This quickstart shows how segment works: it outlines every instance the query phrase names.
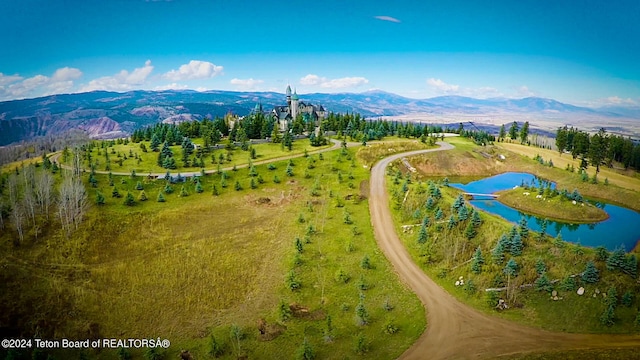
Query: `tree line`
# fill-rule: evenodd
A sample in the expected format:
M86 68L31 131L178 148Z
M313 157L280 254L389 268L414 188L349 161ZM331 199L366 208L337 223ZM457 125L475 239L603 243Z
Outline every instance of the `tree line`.
M585 168L589 165L596 167L596 172L599 172L601 166L613 167L614 162L621 163L625 169L632 168L636 170L640 170L640 144L628 138L608 133L603 127L596 134L591 134L573 127L564 126L557 129L556 136L556 147L560 154L567 152L571 154L574 159L581 158L581 168Z

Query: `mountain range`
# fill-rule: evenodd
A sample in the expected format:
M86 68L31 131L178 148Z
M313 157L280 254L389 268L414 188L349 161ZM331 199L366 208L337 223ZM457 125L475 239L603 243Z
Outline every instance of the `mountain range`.
M111 138L125 136L136 128L160 122L176 122L223 116L228 113L247 115L259 102L266 111L277 105L286 105L284 94L273 92L192 91L182 90L178 91L133 91L122 93L102 91L48 96L38 98L0 102L0 146L46 135L60 134L72 129L82 129L92 138ZM513 121L538 119L550 130L559 125L580 123L584 127L600 127L604 124L609 124L614 132L637 136L639 132L635 128L640 117L640 108L622 107L605 107L596 109L571 105L551 99L532 97L517 99L498 98L480 99L457 96L444 96L419 100L377 90L360 93L336 93L332 94L316 93L300 95L301 101L323 105L327 111L339 113L356 112L369 118L382 118L415 121L428 121L436 123L448 123L471 120L495 125Z

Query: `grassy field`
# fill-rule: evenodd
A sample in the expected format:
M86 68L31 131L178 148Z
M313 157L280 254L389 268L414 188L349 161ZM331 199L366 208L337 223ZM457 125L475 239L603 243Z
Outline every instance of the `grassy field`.
M575 223L589 223L602 221L608 218L607 214L604 210L592 205L588 203L578 203L574 204L570 201L560 196L556 196L552 198L536 198L536 194L535 190L530 192L521 188L497 192L499 196L497 199L500 202L525 213L531 214L547 218L547 219Z
M620 348L622 349L586 349L567 351L548 352L540 353L522 354L502 356L498 357L498 359L505 360L579 360L583 359L604 360L626 360L637 359L639 358L638 349Z
M92 148L91 155L97 165L96 170L106 171L108 163L110 171L128 173L134 170L139 174L156 173L162 173L167 171L156 163L159 152L151 151L150 142L144 140L139 143L117 144L107 147L108 142L104 142L105 148L101 148L102 141L95 141L96 147ZM279 144L267 143L250 145L255 149L256 158L251 160L255 163L287 156L304 154L305 150L309 153L329 147L333 144L319 147L312 147L308 139L301 139L293 142L292 150L290 151ZM209 170L217 168L218 164L223 167L242 166L248 164L250 157L250 151L243 151L239 146L229 150L225 148L212 151L204 157L204 168ZM182 150L180 145L170 146L178 168L171 172L195 172L200 171L201 167L197 166L184 167L182 161ZM144 153L141 148L143 143L148 151ZM84 167L89 168L90 164L85 161ZM199 144L201 139L195 139L194 143ZM106 161L106 153L108 153L109 161ZM189 158L193 159L194 155Z
M635 295L640 289L634 278L618 271L607 270L604 261L597 258L595 250L549 238L537 239L537 234L531 233L524 240L524 249L522 255L505 254L502 262L493 259L492 252L500 236L509 232L513 225L496 216L480 213L481 225L476 228L477 235L468 238L467 230L468 221L457 221L456 225L449 229L448 221L452 213L451 206L460 192L442 184L441 179L432 184L438 186L442 195L430 211L424 206L430 196L430 183L434 178L412 178L411 183L405 185L407 175L403 165L395 163L389 171L388 183L398 233L416 262L435 280L455 297L482 311L521 323L556 331L581 332L633 333L638 331L634 323L640 303ZM494 174L501 170L532 172L541 175L542 171L533 171L538 164L531 160L507 153L506 164L481 154L487 154L492 150L479 148L463 139L450 139L457 145L455 150L427 154L410 160L412 165L422 170L429 169L428 173L473 176ZM629 306L617 304L614 326L601 325L600 316L606 308L603 295L611 287L616 287L619 303L623 293L630 292L634 299ZM571 275L583 273L587 261L594 261L600 273L600 281L594 284L586 284L578 277L574 278L575 284L565 285ZM494 310L496 299L490 299L484 289L509 285L509 297L504 290L497 295L508 301L513 308L501 312ZM545 264L547 279L559 281L550 287L558 292L558 300L553 300L549 290L537 290L535 284L539 277L537 263ZM503 272L506 263L513 257L518 267L517 276L509 278ZM430 219L425 244L419 244L420 223L425 216ZM472 268L474 254L477 248L481 249L484 262L477 273ZM546 176L556 172L578 177L563 170L546 168ZM578 286L585 286L585 296L576 295ZM438 207L443 211L442 220L436 220L435 214ZM454 286L461 275L466 282L466 286ZM403 189L406 185L410 189L406 199ZM402 225L417 225L405 230ZM556 180L552 175L544 178Z
M356 344L360 338L369 358L397 358L425 329L424 309L417 298L402 285L377 247L372 232L366 198L368 171L355 157L355 150L337 151L292 160L293 177L286 174L289 161L274 162L272 171L265 165L255 166L259 176L250 177L247 169L225 172L227 186L223 187L222 173L204 176L201 181L203 193L196 193L196 183L173 184L173 193L165 193L165 182L144 177L114 176L114 186L109 186L108 176L97 174L97 188L87 187L92 204L98 190L105 195L105 205L92 205L81 227L68 240L53 224L37 241L29 236L20 248L11 246L15 231L2 232L2 288L0 298L17 326L31 334L37 331L42 338L57 339L62 338L111 337L118 338L159 337L171 340L172 347L164 352L165 358L175 358L181 349L188 349L198 359L208 358L213 334L224 351L222 359L231 359L241 355L262 359L291 358L306 338L319 358L336 359L356 357ZM139 199L138 181L143 187L148 201L136 201L134 206L123 205L124 196L129 192ZM278 304L295 304L302 308L286 320L282 318ZM367 325L357 325L356 309L361 302L366 310ZM115 351L87 352L89 358L114 359ZM266 341L258 332L259 319L265 320L271 341ZM291 292L285 279L293 273L301 288ZM234 326L241 330L241 341L230 335ZM327 315L332 318L332 330L327 333ZM349 277L348 281L336 280L339 272ZM296 238L301 240L303 251L298 254ZM57 353L60 359L78 354ZM115 186L122 197L111 197ZM161 191L166 202L155 201ZM136 359L142 355L141 351L131 350ZM188 195L180 196L182 186ZM219 195L212 195L214 184ZM362 266L365 257L369 266Z

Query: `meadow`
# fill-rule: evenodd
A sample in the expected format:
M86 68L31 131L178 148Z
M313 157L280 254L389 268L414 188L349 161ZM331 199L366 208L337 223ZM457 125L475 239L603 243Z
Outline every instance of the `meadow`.
M2 233L2 300L21 330L50 339L98 337L131 338L168 338L173 345L159 354L165 358L174 358L183 348L199 359L218 355L224 359L242 357L266 359L291 358L307 344L319 358L339 359L361 355L378 358L397 358L425 329L425 310L418 300L399 280L375 245L367 204L368 169L355 156L355 150L345 149L254 166L255 175L249 168L222 171L173 184L143 176L96 174L96 188L85 181L91 205L80 228L67 238L54 223L37 239L30 237L19 247L11 246L12 231ZM113 359L118 351L85 351L82 356L99 359ZM60 359L81 356L78 352L51 352ZM134 358L156 356L143 351L131 349ZM104 204L96 205L98 191L104 195ZM131 206L124 204L129 192L135 199ZM165 202L157 201L161 193ZM115 188L119 197L112 196Z

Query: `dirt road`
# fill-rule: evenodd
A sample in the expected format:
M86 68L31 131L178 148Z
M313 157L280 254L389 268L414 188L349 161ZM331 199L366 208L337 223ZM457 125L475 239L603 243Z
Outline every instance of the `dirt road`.
M418 296L427 310L427 329L410 349L401 355L400 359L481 359L490 358L500 355L537 351L569 349L640 346L640 336L554 333L517 324L481 313L455 299L426 275L413 261L396 233L389 208L385 180L385 169L391 162L400 158L435 151L451 150L453 146L444 142L438 142L441 148L395 154L380 161L371 170L369 207L376 238L378 244L394 267L399 276Z

